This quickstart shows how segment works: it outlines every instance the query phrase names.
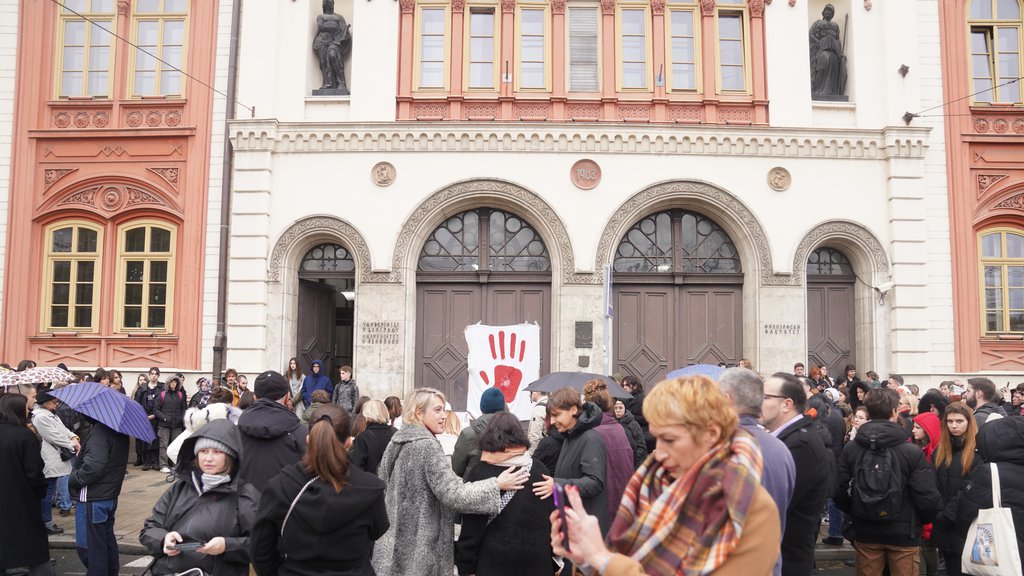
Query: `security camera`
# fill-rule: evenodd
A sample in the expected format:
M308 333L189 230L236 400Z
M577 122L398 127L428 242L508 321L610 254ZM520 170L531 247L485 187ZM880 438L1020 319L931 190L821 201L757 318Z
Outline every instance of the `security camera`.
M875 290L876 290L882 294L887 294L891 290L893 286L893 282L886 282L875 286Z

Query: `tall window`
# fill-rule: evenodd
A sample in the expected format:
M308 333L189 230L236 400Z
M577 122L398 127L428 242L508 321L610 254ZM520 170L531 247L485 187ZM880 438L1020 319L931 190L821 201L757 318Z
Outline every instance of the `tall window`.
M1021 7L1018 0L971 0L969 17L972 89L974 102L992 102L1021 103L1020 83L1014 81L1021 76L1021 32L1022 24Z
M111 65L112 55L111 46L114 23L114 0L64 0L60 15L60 45L57 52L59 60L59 96L63 98L70 97L109 97L111 93Z
M469 11L469 32L468 37L469 47L467 51L469 73L467 87L471 89L495 89L497 80L496 51L495 9L491 8L471 7Z
M698 47L696 33L696 29L699 22L695 7L677 7L669 5L667 21L668 29L668 85L670 90L697 90L697 58Z
M135 52L133 67L133 96L181 96L183 92L183 75L179 70L184 69L185 33L189 0L136 0L133 16L133 34L138 48Z
M445 51L446 9L442 6L424 6L419 8L419 37L418 48L419 52L418 67L418 88L424 89L443 89L445 85Z
M723 10L719 12L717 25L718 35L720 87L722 91L746 91L746 81L745 54L744 13L739 11Z
M599 57L598 26L599 20L598 9L594 7L570 7L568 11L569 61L569 91L574 92L599 92Z
M983 305L984 319L984 332L992 334L1003 333L1024 333L1024 230L1003 230L983 231L980 236L984 299Z
M119 257L120 301L119 305L120 327L124 330L141 330L166 331L170 330L169 305L173 283L173 250L176 230L163 224L133 222L120 230Z
M43 331L96 331L97 287L102 242L100 229L86 223L59 223L48 228L46 232L45 291L46 304L43 308Z
M546 62L547 58L546 33L547 11L543 8L522 7L520 11L519 26L519 71L518 84L520 89L543 89L547 87L547 75Z
M625 7L621 9L620 61L621 89L648 89L648 50L647 9L642 7Z

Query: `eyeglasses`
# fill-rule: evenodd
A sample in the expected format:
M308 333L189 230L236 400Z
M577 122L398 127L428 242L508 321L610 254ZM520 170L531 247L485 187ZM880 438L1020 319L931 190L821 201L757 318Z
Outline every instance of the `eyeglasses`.
M781 395L768 394L764 394L763 397L765 399L773 398L775 399L779 399L783 400L788 399L788 397Z

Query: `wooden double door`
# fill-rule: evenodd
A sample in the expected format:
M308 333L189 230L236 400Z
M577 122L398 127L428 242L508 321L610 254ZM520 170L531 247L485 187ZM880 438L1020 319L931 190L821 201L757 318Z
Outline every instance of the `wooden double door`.
M647 386L662 380L668 372L692 364L736 363L742 354L742 285L662 284L639 284L635 285L616 285L614 289L614 350L616 371L637 377Z
M807 314L808 362L812 365L825 365L829 367L829 374L834 378L838 378L844 374L843 370L848 363L856 365L855 350L855 325L854 284L853 280L817 279L809 277L807 287Z
M417 313L415 387L435 387L444 393L455 410L465 411L468 386L468 373L467 369L468 349L464 334L466 327L478 323L489 325L511 325L527 322L539 324L541 337L540 360L540 374L546 374L549 369L551 292L549 283L532 283L420 282L417 287Z

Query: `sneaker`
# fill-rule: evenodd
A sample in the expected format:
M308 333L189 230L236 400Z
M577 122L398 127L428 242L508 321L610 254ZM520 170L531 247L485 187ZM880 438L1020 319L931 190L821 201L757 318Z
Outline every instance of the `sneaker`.
M64 510L63 509L59 511L59 516L63 517L67 517L72 515L74 513L74 509L70 509Z
M843 543L843 538L839 537L834 537L830 536L822 539L822 543L831 546L841 546Z
M47 535L58 535L64 533L64 529L59 527L55 524L51 523L52 524L46 525Z
M169 474L171 471L168 467L164 466L166 467L162 467L160 470L161 473Z

